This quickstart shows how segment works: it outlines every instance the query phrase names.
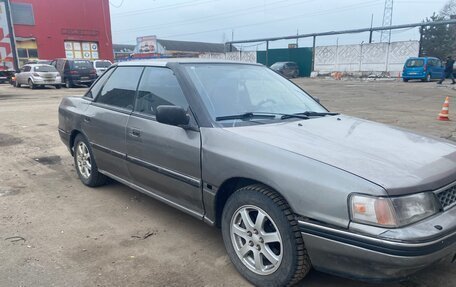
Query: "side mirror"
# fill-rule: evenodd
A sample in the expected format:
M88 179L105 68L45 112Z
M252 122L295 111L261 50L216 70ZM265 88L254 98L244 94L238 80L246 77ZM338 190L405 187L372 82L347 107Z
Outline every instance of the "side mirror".
M156 118L158 122L165 124L176 126L185 126L189 124L190 119L186 112L183 108L178 106L165 105L161 105L157 107L156 114Z
M316 97L313 97L313 98L316 102L320 104L320 99Z

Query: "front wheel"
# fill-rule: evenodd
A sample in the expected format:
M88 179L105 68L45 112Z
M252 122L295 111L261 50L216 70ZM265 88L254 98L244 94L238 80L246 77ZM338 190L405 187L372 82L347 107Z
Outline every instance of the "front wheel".
M74 143L74 161L78 176L83 183L88 186L93 187L104 185L107 181L107 177L99 172L97 165L95 161L91 147L87 139L80 134L76 136Z
M59 84L60 85L56 85L55 88L57 89L61 89L61 85Z
M295 284L307 274L311 267L310 260L307 254L301 234L298 229L297 222L289 206L281 196L266 186L256 184L239 189L229 198L224 208L222 216L222 231L224 243L228 254L232 262L240 273L248 280L256 286L287 286Z

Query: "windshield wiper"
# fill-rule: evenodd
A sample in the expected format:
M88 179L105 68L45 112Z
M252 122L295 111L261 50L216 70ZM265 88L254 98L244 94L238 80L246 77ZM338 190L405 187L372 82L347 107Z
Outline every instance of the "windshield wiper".
M216 121L234 120L238 119L243 120L249 120L254 118L259 119L272 119L276 117L276 115L272 114L266 114L251 112L245 112L247 113L239 114L235 115L223 116L216 117Z
M295 117L300 118L298 117L303 117L307 118L311 117L330 116L339 115L339 113L329 112L323 112L305 111L307 112L296 113L282 116L281 119L286 119Z

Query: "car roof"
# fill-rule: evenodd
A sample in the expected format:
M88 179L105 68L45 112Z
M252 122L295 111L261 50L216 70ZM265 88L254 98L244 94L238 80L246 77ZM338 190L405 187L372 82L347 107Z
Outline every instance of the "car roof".
M435 59L440 60L438 58L434 57L412 57L408 58L408 60L421 59Z
M23 66L29 66L33 67L40 66L50 66L54 67L52 65L40 63L36 63L38 64L27 64Z
M186 64L187 63L210 64L233 64L254 65L259 66L262 64L227 60L213 59L191 58L164 58L162 59L142 60L138 60L122 62L117 63L118 66L158 66L163 67L170 63Z

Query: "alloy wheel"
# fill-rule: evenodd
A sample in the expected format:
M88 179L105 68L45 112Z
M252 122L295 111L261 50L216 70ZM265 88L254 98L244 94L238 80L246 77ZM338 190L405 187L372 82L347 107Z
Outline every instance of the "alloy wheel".
M78 169L80 173L83 177L87 179L90 177L92 169L92 164L89 150L84 142L79 142L79 143L76 149L76 157Z
M249 205L246 205L239 208L232 217L230 227L231 241L237 255L243 264L252 271L260 275L267 275L276 271L282 262L283 250L282 239L277 226L269 215L265 211L258 207Z

